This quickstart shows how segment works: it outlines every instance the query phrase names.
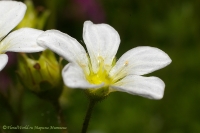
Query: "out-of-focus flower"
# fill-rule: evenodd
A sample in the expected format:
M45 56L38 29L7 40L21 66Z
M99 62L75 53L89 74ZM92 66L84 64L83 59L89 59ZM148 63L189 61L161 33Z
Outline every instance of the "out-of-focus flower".
M27 7L27 10L25 15L22 21L18 24L16 28L18 29L20 28L27 27L39 29L43 29L45 25L46 21L50 14L49 10L42 10L40 11L36 9L43 9L42 7L40 8L35 8L33 3L32 0L26 0L25 3Z
M8 35L7 34L22 20L26 10L26 5L20 2L12 1L0 1L0 19L1 17L0 26L0 62L1 60L0 67L0 71L4 68L8 61L8 56L5 54L4 53L8 51L17 52L37 52L42 51L45 49L44 48L37 45L36 40L36 38L44 31L28 28L24 28L17 30L13 32Z
M87 18L90 19L95 22L101 22L105 21L105 15L103 10L99 2L94 0L74 0L74 3L76 8L75 9L77 13L77 14L80 18L80 14L87 19ZM77 8L78 5L79 8Z
M161 99L163 96L165 85L163 81L157 77L145 77L140 75L147 74L164 67L171 63L171 59L166 53L161 50L157 48L146 46L142 46L134 48L128 51L116 62L115 58L120 42L120 38L118 33L115 29L110 26L106 24L94 24L89 21L84 22L83 34L83 38L87 48L89 55L89 57L83 47L77 40L73 38L68 35L56 30L49 30L40 35L38 39L39 44L48 48L55 52L70 62L68 65L66 65L62 71L63 80L66 85L71 88L77 88L86 89L87 93L91 99L102 99L106 97L110 92L117 91L121 91L136 95L139 95L147 98L154 99Z
M21 54L19 57L18 71L17 72L19 75L20 80L25 87L35 92L39 92L49 90L53 88L55 88L60 85L61 81L61 67L60 63L56 60L54 53L49 50L46 50L45 52L44 50L39 59L40 60L35 60L28 57L27 56L26 54Z

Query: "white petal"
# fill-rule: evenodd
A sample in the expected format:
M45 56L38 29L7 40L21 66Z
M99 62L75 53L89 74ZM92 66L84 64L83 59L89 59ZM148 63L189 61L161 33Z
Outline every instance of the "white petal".
M132 74L137 75L142 75L150 73L154 71L162 68L166 66L171 63L171 59L170 58L166 53L161 50L157 48L146 46L142 46L131 49L124 54L122 56L117 62L110 72L110 76L114 78L117 82L118 79L125 77L124 76Z
M111 87L119 91L127 92L128 93L135 95L140 95L140 96L152 99L161 99L163 97L165 85L163 81L160 79L156 77L145 77L133 75L131 75L124 78L118 82L116 83L112 86Z
M10 32L23 18L26 10L26 5L21 2L11 1L0 1L0 40Z
M39 36L37 43L38 41L39 45L46 47L50 49L64 58L68 61L71 62L75 63L82 67L86 73L89 73L88 62L88 58L84 48L83 47L77 40L73 38L66 34L56 30L47 30L49 31L45 31L41 36Z
M106 70L109 70L110 68L113 60L115 56L119 46L120 42L120 38L118 32L112 27L106 24L94 24L90 21L86 21L84 24L83 34L83 38L87 48L91 60L93 71L96 72L98 71L99 65L98 63L100 58L101 61L103 58L104 62L105 66L104 66ZM109 65L110 67L108 67Z
M64 67L62 71L62 74L65 85L71 88L89 89L90 88L99 88L103 86L103 84L98 85L90 84L85 77L84 73L81 67L77 65L74 63L70 63Z
M5 38L2 41L0 47L1 52L11 51L14 52L37 52L42 51L45 49L37 44L37 39L40 34L44 32L45 31L29 28L22 28L20 29L15 31L11 33Z
M8 56L5 54L0 54L0 71L5 67L8 61Z

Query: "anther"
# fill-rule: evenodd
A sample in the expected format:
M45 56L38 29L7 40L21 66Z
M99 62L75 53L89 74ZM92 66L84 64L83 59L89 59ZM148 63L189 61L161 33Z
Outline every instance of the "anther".
M127 66L128 66L129 62L127 61L125 61L124 65Z

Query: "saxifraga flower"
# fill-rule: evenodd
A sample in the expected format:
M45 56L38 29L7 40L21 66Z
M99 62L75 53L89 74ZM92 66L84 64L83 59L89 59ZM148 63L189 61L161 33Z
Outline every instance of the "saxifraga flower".
M83 39L87 47L88 55L83 46L75 39L66 34L56 30L49 30L40 35L37 41L39 45L50 49L61 56L69 62L62 71L62 74L65 85L71 88L76 88L85 89L90 98L102 99L106 97L110 92L116 91L120 91L129 93L135 95L139 95L147 98L154 99L160 99L163 97L165 85L163 81L160 78L151 76L152 77L146 77L142 76L164 67L171 63L171 59L166 53L159 49L154 47L145 46L141 46L131 49L121 56L117 62L115 56L117 52L120 42L120 38L118 32L112 27L107 24L94 24L90 21L86 21L84 24L83 33Z
M8 56L4 53L8 51L15 52L37 52L42 51L45 49L44 48L37 45L36 40L37 38L43 31L30 28L22 28L18 30L12 32L8 35L7 35L15 26L19 24L19 23L23 18L26 11L26 5L21 2L13 1L0 1L0 48L0 62L1 60L0 67L0 71L4 68L8 61Z

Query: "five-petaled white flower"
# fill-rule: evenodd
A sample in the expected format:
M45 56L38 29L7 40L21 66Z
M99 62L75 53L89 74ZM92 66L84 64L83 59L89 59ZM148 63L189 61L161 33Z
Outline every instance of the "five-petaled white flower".
M7 35L23 18L26 10L26 5L20 2L12 1L0 1L0 71L4 68L7 63L8 59L8 56L5 54L4 53L8 51L19 52L38 52L44 50L44 48L37 45L36 40L37 38L43 31L30 28L23 28L15 31Z
M165 86L164 82L160 79L156 77L146 77L140 76L162 68L166 66L171 63L170 57L164 52L157 48L146 46L142 46L134 48L128 51L115 63L115 56L119 46L120 42L120 38L118 33L115 29L110 26L106 24L94 24L89 21L84 22L83 34L83 38L87 48L89 55L89 57L83 47L77 40L73 38L68 35L56 30L50 30L46 31L40 35L37 41L40 45L50 49L58 54L71 63L66 65L62 71L63 80L66 85L71 88L76 88L87 89L91 93L96 92L96 94L102 93L103 97L113 91L121 91L153 99L161 99L163 96Z

